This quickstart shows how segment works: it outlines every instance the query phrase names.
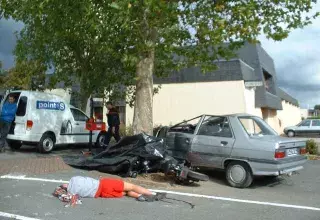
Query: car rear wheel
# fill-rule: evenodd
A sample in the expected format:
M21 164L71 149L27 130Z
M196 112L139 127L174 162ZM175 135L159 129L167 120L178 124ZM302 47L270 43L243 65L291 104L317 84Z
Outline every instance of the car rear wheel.
M40 142L38 144L38 149L40 153L50 153L53 149L55 145L55 139L54 135L45 133L40 140Z
M100 132L97 138L95 145L95 147L99 148L103 148L104 144L104 140L105 138L106 132Z
M289 130L287 134L288 136L289 137L294 137L295 136L295 132L291 130L290 131Z
M22 144L20 141L8 140L7 141L7 142L10 148L14 150L17 150L21 148Z
M244 162L239 161L236 161L229 163L226 170L226 179L229 185L233 187L240 188L246 188L250 186L252 184L253 180L253 176L250 168L249 165Z

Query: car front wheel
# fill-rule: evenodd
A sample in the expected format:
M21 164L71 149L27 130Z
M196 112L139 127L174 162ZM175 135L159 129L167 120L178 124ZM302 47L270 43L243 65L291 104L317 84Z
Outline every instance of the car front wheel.
M289 137L294 137L295 136L295 132L291 130L290 131L289 130L287 134L288 136Z
M244 162L239 161L236 161L229 163L226 170L226 179L229 185L233 187L240 188L246 188L250 186L252 184L253 180L253 176L250 168L249 165Z
M103 148L104 144L104 140L106 135L106 132L100 132L97 138L95 145L97 148Z

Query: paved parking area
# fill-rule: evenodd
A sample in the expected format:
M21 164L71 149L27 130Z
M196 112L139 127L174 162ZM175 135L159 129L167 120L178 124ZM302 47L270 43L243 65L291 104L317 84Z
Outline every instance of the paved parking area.
M171 203L160 202L148 203L141 203L129 198L117 199L84 199L83 204L79 205L74 208L64 208L61 202L54 198L49 194L58 183L8 180L1 180L1 187L10 188L14 189L14 193L5 192L0 202L2 209L6 210L6 213L11 213L34 219L124 219L132 220L149 219L224 219L258 220L261 219L288 219L292 220L311 219L319 219L319 211L302 208L285 207L285 203L279 206L275 206L245 202L240 202L221 200L206 198L199 198L192 196L187 196L169 195L177 199L185 200L194 204L195 208L191 209L189 205L180 202L170 201ZM28 218L19 218L23 220Z
M63 164L59 157L63 154L79 153L84 149L74 148L63 148L48 155L37 154L32 148L26 148L21 151L5 153L0 155L0 166L7 164L18 167L0 174L0 208L0 219L8 219L14 215L19 219L68 219L171 219L273 219L319 219L320 213L320 161L309 161L304 168L298 175L272 180L265 178L258 179L249 189L237 189L229 187L225 184L223 173L215 171L206 171L210 176L210 181L190 186L171 185L165 182L157 183L142 181L138 183L154 190L163 190L170 193L171 197L184 200L195 204L195 208L191 210L189 205L180 202L169 201L173 203L158 202L154 203L141 203L128 198L112 200L100 199L84 199L83 204L73 208L64 208L61 202L51 196L53 189L57 186L59 181L66 181L74 175L86 175L98 178L101 173L74 169ZM37 169L31 167L39 167L42 172L33 172Z

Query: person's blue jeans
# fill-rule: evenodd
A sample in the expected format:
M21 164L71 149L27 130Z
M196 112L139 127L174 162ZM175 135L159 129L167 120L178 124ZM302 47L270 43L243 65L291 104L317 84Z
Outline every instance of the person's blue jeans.
M0 150L4 148L5 146L6 139L10 129L11 123L9 122L7 122L0 120Z

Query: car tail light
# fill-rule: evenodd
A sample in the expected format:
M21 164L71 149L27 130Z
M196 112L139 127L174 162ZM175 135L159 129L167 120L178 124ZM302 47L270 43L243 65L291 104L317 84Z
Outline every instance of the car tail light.
M26 128L27 130L31 130L33 125L33 121L29 120L27 120Z
M307 153L307 152L306 148L301 148L300 150L300 154L303 155Z
M285 151L276 151L275 153L275 157L276 159L280 159L285 157Z

